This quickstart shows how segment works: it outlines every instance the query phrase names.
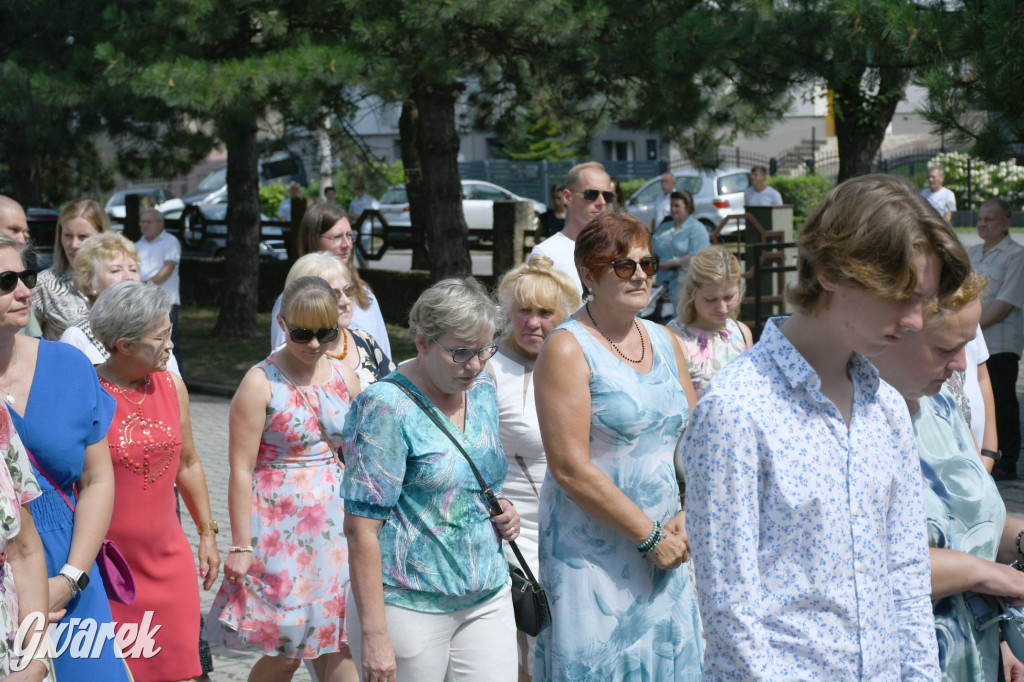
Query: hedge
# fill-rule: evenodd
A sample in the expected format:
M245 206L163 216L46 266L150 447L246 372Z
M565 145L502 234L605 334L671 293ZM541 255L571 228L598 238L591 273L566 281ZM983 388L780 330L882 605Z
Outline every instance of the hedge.
M819 175L813 175L794 177L777 175L767 179L767 184L775 188L781 195L785 204L792 204L794 208L794 227L798 229L814 209L825 197L832 187L832 183L827 177Z

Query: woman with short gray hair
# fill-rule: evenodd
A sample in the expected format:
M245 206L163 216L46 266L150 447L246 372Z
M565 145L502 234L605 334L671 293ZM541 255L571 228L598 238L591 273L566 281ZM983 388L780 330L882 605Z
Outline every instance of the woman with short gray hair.
M134 679L183 680L202 675L199 653L199 597L192 551L175 511L175 483L199 532L198 565L204 588L209 591L218 575L220 560L216 545L217 523L212 517L205 474L193 442L187 392L181 378L165 370L172 351L169 295L158 287L134 281L122 281L106 289L95 302L91 314L92 332L110 354L96 369L102 387L116 400L116 409L107 435L114 466L115 489L113 513L107 537L117 543L133 568L137 586L137 598L131 606L110 601L114 621L136 623L152 613L155 645L160 647L161 656L127 660Z
M480 483L453 440L458 439L490 488L500 494L508 469L499 438L497 401L493 379L482 369L498 348L493 341L499 325L498 309L475 279L446 279L423 292L409 314L418 356L369 388L356 399L345 425L346 476L342 485L352 596L346 612L346 627L353 656L364 680L441 682L450 668L454 678L514 682L517 677L516 628L513 615L508 566L501 548L501 538L513 540L519 535L519 518L512 504L500 496L501 514L491 517Z

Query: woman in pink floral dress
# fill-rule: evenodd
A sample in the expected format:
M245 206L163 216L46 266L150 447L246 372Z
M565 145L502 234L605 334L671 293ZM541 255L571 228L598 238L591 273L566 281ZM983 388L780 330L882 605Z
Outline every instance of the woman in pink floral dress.
M681 298L678 317L667 325L683 339L691 379L698 399L703 395L714 373L752 345L751 330L736 319L744 289L740 262L722 246L711 246L704 249L692 258Z
M234 648L257 649L264 654L251 671L248 680L290 680L303 659L311 659L321 682L356 680L343 624L347 581L347 547L343 531L343 499L338 495L344 471L338 455L344 421L360 382L343 362L324 357L327 347L339 334L337 300L329 284L320 278L302 277L285 288L279 319L287 333L286 344L248 372L234 397L230 413L230 478L228 494L233 545L224 566L224 580L209 617L210 641Z

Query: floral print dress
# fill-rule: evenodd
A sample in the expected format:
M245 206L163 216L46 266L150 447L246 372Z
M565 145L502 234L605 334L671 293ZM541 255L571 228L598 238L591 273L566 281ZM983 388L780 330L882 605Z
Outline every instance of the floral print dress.
M715 332L709 332L692 325L682 323L677 319L669 322L668 327L679 333L684 343L686 358L690 373L690 377L698 399L702 397L713 375L747 348L746 342L741 328L735 320L728 319L724 328Z
M343 501L339 495L344 470L335 455L342 443L341 435L351 400L337 360L330 360L333 372L330 380L318 386L294 386L269 358L258 365L271 381L272 393L253 477L250 545L254 547L252 565L242 584L222 583L208 619L209 641L233 648L254 648L267 655L282 655L292 658L315 658L348 647L343 625L348 577L347 546L343 532Z
M6 408L0 411L0 449L3 453L3 460L0 464L0 544L0 550L5 552L7 544L21 531L21 506L41 495L41 490L34 476L21 441L14 429ZM19 621L19 604L13 574L10 566L5 560L0 566L2 577L0 581L0 621L3 632L0 642L0 677L11 673L10 667Z

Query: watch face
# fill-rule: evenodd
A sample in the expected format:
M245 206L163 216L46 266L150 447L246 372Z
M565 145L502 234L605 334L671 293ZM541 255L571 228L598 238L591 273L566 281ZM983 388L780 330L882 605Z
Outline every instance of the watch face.
M90 581L88 573L83 572L77 581L80 590L84 590L88 585Z

